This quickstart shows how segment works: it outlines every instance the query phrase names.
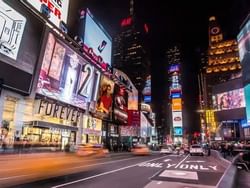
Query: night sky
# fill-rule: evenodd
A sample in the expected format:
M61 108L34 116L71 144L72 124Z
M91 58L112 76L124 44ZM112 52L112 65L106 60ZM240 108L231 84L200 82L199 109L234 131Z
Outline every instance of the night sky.
M136 18L148 24L150 29L149 36L150 40L152 72L152 86L153 92L154 110L159 111L161 102L165 94L165 90L162 86L166 80L164 75L166 68L164 57L164 53L167 47L178 43L182 47L183 61L183 91L185 96L184 101L186 110L188 113L187 120L189 125L190 131L196 130L198 126L198 117L195 111L198 106L197 75L199 68L199 59L197 55L201 50L207 49L208 41L208 18L213 15L216 16L219 23L222 29L225 39L232 39L237 37L240 25L250 11L250 0L199 0L160 0L135 0L135 12ZM97 20L102 24L109 34L113 37L119 32L121 20L129 15L129 0L76 0L82 3L82 7L88 7Z

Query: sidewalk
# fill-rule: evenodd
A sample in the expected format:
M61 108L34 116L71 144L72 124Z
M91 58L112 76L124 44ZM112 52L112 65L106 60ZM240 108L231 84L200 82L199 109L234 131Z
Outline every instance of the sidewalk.
M250 186L250 172L248 172L244 170L237 170L237 178L236 185L237 187L235 188L249 188ZM234 157L235 156L226 156L225 159L231 162L233 161ZM222 157L223 157L221 153L220 153Z

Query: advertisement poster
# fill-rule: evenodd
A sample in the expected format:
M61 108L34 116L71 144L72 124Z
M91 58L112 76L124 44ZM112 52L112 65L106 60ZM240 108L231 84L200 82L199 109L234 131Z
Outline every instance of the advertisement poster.
M16 60L19 49L25 26L26 22L26 18L1 0L0 1L0 53L1 53L15 60Z
M172 111L181 111L182 109L182 102L181 98L173 98L172 101Z
M245 107L245 98L243 89L241 88L242 89L238 89L222 93L216 94L213 98L214 101L213 102L214 108L218 110L218 111L223 110L228 110L232 109L241 108Z
M138 136L139 131L139 127L125 126L120 126L120 135L123 136Z
M182 112L174 112L173 110L172 114L173 120L173 127L182 127L183 122L182 119Z
M183 133L182 128L183 127L174 127L174 135L177 136L182 136L183 135L182 131Z
M250 83L250 20L248 20L245 25L241 30L237 37L238 43L240 60L242 67L242 74L243 82L244 86L245 86Z
M64 21L62 22L67 23L68 11L69 4L69 0L26 0L29 4L35 8L38 12L46 14L49 21L50 21L58 27L59 27L61 21Z
M106 114L109 114L111 112L112 108L113 97L114 87L114 82L106 77L104 76L102 76L100 84L98 96L97 105L96 111Z
M91 65L84 61L82 57L77 54L70 48L62 42L55 37L52 33L49 33L47 41L39 77L37 89L37 93L41 94L48 97L85 109L87 102L96 101L96 94L99 86L100 76L100 72Z
M110 65L111 65L112 44L112 42L111 38L106 32L100 24L97 24L93 18L93 17L88 9L87 9L85 13L85 26L84 25L80 25L80 27L86 27L84 28L86 29L79 28L79 36L84 43L84 50L88 53L92 53L90 54L94 57L99 57L101 58L103 63Z
M117 85L115 85L114 96L114 111L115 119L120 121L124 123L127 123L128 116L127 112L128 100L128 95L125 88Z

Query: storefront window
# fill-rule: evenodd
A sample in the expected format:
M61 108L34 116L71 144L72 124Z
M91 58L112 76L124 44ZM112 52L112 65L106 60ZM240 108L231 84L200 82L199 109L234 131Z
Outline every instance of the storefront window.
M2 125L1 138L5 140L7 144L12 144L14 140L14 123L15 113L17 101L17 99L13 97L6 97L4 103L3 109L3 113L2 120L3 118Z

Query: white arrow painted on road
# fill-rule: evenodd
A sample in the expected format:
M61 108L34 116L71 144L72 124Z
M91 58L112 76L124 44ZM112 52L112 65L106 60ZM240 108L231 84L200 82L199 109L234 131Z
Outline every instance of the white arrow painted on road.
M197 162L198 163L204 163L205 161L198 160L196 161L184 161L187 163Z

